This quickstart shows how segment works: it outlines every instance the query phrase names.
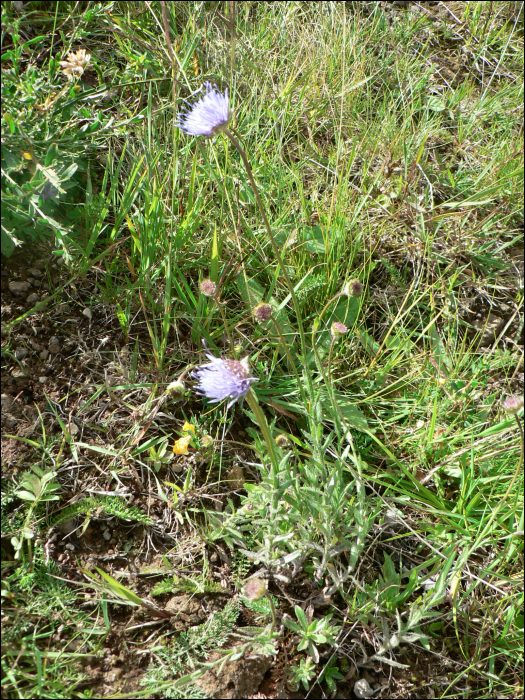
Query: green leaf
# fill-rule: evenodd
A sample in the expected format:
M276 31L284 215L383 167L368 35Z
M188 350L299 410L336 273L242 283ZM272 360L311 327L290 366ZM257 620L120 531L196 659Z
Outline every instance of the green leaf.
M300 623L304 630L307 630L309 625L308 624L305 613L304 612L297 604L295 607L296 618L297 617Z
M143 605L143 600L139 597L132 591L121 584L116 580L97 567L95 568L101 576L106 580L110 588L116 595L120 597L128 600L134 603L139 606Z
M14 253L16 247L22 243L16 237L12 235L2 226L1 233L1 254L8 258Z

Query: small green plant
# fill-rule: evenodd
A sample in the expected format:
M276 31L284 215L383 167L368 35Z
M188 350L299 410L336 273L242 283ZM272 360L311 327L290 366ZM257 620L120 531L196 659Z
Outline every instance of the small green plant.
M33 515L35 510L39 504L59 500L59 496L56 492L60 489L60 485L53 481L57 475L55 471L50 470L46 471L35 465L32 468L34 473L26 472L23 476L19 486L15 491L14 495L30 504L27 512L21 532L11 538L11 542L15 551L15 559L19 558L22 552L24 541L27 541L29 553L29 557L31 557L31 542L34 537L34 532L32 524Z
M84 514L87 516L82 529L85 530L89 524L90 520L96 512L116 516L125 520L140 522L148 526L153 523L152 518L144 513L141 509L133 505L129 505L121 498L117 496L106 496L94 495L86 499L82 499L71 505L64 508L50 518L50 526L57 526L80 515Z
M417 569L413 569L410 573L408 583L402 584L402 573L397 571L389 555L385 551L384 556L385 561L382 568L383 574L374 585L368 587L371 597L376 597L380 605L388 612L393 612L404 603L414 592L419 586Z
M336 688L336 681L343 679L343 674L339 673L339 668L333 664L331 659L319 676L319 682L325 681L327 685L330 692L333 692Z
M313 606L309 606L306 613L296 604L295 611L298 623L286 616L282 619L286 627L297 634L301 640L297 648L300 651L307 650L315 664L319 663L320 656L317 645L324 644L335 645L335 640L341 626L331 624L332 614L328 613L322 619L313 619Z
M148 460L152 465L157 473L160 470L162 466L167 465L173 460L175 455L171 453L166 454L168 450L168 439L167 437L155 446L150 446L148 450L149 454Z
M316 675L316 665L311 657L301 658L301 659L299 664L293 663L288 672L289 674L290 684L294 691L297 691L302 683L305 690L309 690L310 684Z

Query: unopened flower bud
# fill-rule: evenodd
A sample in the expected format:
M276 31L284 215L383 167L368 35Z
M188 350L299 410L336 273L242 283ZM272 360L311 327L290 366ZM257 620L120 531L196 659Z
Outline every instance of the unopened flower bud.
M356 279L352 279L345 284L341 292L341 296L354 297L359 297L362 293L363 289L363 285L360 281Z
M523 408L524 402L523 397L515 395L506 398L501 404L504 410L512 414L516 414Z
M257 601L262 599L266 595L267 591L267 583L264 579L258 578L253 578L246 582L243 588L243 594L246 599L251 602Z
M331 334L334 339L335 339L347 333L349 329L342 323L340 322L333 322L331 326Z
M215 282L208 278L201 280L199 285L199 289L201 293L205 296L210 297L214 297L217 290L217 286Z
M166 393L176 400L180 399L184 396L186 389L184 382L179 379L170 383L166 389Z
M280 434L275 438L275 442L278 447L282 449L289 447L291 443L290 442L289 438L285 435L284 434Z
M214 439L209 435L207 434L201 437L201 446L204 448L208 448L212 446L214 442Z
M259 303L253 310L253 315L257 321L261 322L265 322L269 320L272 316L273 310L271 305L266 303Z

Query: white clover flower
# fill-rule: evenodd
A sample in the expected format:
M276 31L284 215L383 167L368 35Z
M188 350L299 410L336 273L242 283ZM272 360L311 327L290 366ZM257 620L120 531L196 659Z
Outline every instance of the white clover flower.
M65 61L60 61L59 63L64 74L68 76L68 79L72 80L76 77L80 77L91 60L91 56L87 53L85 49L79 49L76 53L70 51Z

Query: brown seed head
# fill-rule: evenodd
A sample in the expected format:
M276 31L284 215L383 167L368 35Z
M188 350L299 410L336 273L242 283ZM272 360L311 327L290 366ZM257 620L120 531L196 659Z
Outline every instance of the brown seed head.
M363 285L360 281L356 279L352 279L345 284L341 292L341 296L355 297L359 297L362 293L363 289Z
M264 579L258 578L253 578L246 582L243 588L243 595L251 602L260 600L266 595L267 589L267 583Z
M284 434L280 434L275 438L275 442L278 447L282 449L289 447L291 443L290 442L289 438L285 435Z
M253 310L253 315L257 321L261 322L265 322L269 320L272 316L273 310L271 305L266 303L259 303Z

